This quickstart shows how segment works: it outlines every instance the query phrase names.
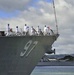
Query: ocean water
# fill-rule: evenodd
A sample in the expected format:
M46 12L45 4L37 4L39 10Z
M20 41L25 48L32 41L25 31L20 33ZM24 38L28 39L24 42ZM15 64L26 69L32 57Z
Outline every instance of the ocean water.
M74 66L39 66L35 67L35 68L31 74L32 75L74 75Z

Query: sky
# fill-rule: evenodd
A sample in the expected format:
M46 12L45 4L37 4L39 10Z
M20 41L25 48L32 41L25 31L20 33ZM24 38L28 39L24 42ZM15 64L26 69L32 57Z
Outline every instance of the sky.
M39 25L43 30L43 27L46 25L51 27L49 28L53 28L51 29L56 30L54 15L53 11L52 0L0 0L0 30L5 30L7 24L9 23L11 27L15 30L15 28L18 24L19 28L23 28L24 24L26 24L30 26L34 26L35 28ZM53 0L55 1L55 5L57 17L58 25L59 33L60 35L56 42L53 44L53 48L57 49L56 50L56 54L74 54L74 39L73 41L74 37L74 0Z

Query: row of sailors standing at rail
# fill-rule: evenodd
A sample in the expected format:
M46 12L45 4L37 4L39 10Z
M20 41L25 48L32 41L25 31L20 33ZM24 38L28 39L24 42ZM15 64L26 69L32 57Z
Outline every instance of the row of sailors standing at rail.
M37 35L38 36L45 35L43 36L50 35L54 34L52 30L48 27L45 25L43 32L38 25L36 29L32 26L31 25L31 29L29 29L29 25L28 27L26 23L24 26L23 35L26 35L24 36L29 35ZM9 23L8 25L7 31L6 35L10 35L13 31L12 30L10 27ZM16 26L16 34L20 34L18 33L20 32L18 26Z

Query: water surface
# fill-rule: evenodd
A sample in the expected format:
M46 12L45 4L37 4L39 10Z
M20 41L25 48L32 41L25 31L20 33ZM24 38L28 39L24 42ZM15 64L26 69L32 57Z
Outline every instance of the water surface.
M31 75L74 75L74 66L39 66L35 67L35 68L32 73Z

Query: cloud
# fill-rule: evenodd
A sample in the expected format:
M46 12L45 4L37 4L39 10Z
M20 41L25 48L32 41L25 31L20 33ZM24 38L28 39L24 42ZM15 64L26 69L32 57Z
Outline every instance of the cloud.
M50 28L55 29L56 25L55 27L55 23L53 11L53 7L51 3L47 1L43 0L40 0L36 2L36 6L30 5L28 5L32 3L32 0L18 0L12 1L14 0L7 0L5 3L5 0L0 0L0 10L9 11L13 11L20 10L20 13L18 15L11 18L7 17L9 18L0 18L0 25L3 29L9 22L11 24L11 28L12 26L15 30L15 26L17 25L20 27L18 28L23 28L23 27L25 23L29 25L30 26L34 25L32 26L37 27L39 25L43 30L44 25L47 24L45 25L52 27ZM72 0L55 0L55 4L57 16L58 25L59 29L59 33L60 35L56 42L55 43L54 45L53 43L53 47L56 48L56 52L57 54L70 53L74 53L73 48L74 50L74 31L73 33L74 29L74 1ZM27 9L24 8L26 7Z
M19 10L20 11L24 10L32 0L0 0L0 10L8 12Z
M74 1L72 0L65 0L67 3L72 5L73 7L74 5Z

